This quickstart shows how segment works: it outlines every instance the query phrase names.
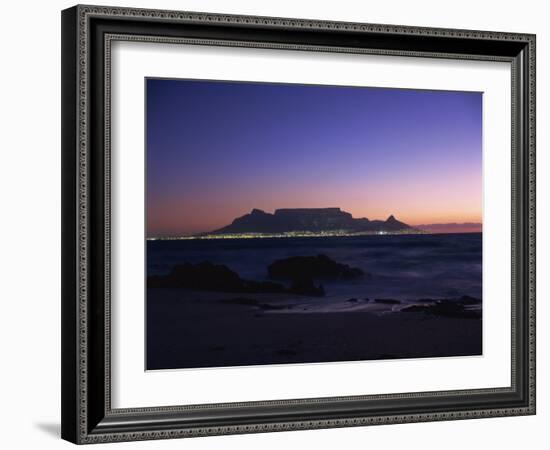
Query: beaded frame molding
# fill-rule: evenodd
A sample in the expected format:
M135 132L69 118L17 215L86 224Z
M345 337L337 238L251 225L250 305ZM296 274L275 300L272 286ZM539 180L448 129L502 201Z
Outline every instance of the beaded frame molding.
M535 414L535 35L523 34L249 16L227 15L78 5L62 12L62 438L78 444L152 439L414 422ZM498 388L270 401L125 409L112 409L111 402L110 307L110 87L111 43L116 40L276 49L494 61L511 63L512 233L512 295L511 386Z

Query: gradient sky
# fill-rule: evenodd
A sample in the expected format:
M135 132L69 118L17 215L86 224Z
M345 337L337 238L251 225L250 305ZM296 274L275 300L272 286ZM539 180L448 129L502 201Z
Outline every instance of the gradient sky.
M235 218L258 208L270 212L277 208L314 207L340 207L358 217L385 219L391 214L409 224L457 222L482 222L482 93L375 88L183 80L147 79L147 236L187 234L213 230L228 224Z

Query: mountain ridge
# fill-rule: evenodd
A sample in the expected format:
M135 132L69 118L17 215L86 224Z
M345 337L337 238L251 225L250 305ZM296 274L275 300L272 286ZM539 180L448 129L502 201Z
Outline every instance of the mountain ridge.
M386 220L371 220L365 217L361 218L354 218L351 213L342 210L338 207L330 207L326 208L286 208L276 209L272 214L257 208L253 208L250 213L236 218L228 225L207 234L222 234L264 233L319 232L343 231L352 233L371 232L400 232L408 230L414 231L415 229L407 224L396 219L392 213Z

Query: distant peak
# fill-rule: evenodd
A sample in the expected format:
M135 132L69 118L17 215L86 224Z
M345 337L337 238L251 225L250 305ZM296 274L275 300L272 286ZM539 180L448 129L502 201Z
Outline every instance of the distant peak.
M260 209L254 208L253 210L252 208L251 214L266 214L265 211L264 211Z
M395 215L390 215L386 221L387 222L393 222L397 221L395 217L393 216Z

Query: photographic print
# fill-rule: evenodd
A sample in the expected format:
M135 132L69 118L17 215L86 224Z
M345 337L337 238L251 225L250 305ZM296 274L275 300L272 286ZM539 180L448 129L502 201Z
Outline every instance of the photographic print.
M62 279L61 288L61 437L82 444L529 415L536 414L536 35L525 33L346 22L85 5L76 5L61 12Z
M204 80L146 78L146 370L443 357L482 355L482 121L483 93L476 92Z

